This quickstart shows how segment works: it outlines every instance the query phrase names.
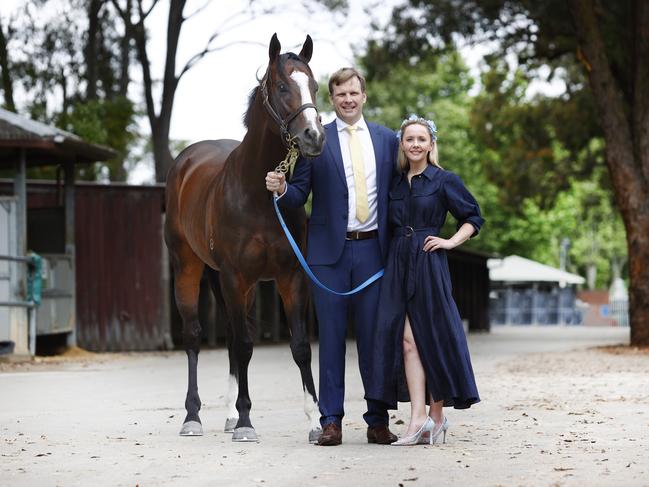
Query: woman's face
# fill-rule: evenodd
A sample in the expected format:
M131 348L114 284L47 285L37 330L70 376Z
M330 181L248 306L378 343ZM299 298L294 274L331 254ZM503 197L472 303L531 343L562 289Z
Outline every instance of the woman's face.
M411 164L417 164L422 162L427 163L427 157L432 148L433 143L428 129L419 123L414 123L405 128L402 135L401 146L407 158Z

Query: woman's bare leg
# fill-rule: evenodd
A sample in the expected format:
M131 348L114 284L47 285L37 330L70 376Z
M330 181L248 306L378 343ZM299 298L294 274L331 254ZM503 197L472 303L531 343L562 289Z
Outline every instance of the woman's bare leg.
M434 401L434 400L431 394L429 397L430 400L429 415L434 422L438 425L442 422L444 417L443 412L443 400L438 401Z
M426 420L426 381L425 372L420 359L408 317L406 316L403 341L403 352L405 373L411 402L411 418L405 436L412 435L417 432Z

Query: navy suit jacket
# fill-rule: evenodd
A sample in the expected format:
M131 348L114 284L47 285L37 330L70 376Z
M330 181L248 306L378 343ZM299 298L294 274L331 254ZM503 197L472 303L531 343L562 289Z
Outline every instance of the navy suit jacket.
M301 157L297 160L291 180L284 195L279 200L280 206L297 207L304 205L312 191L312 210L309 222L307 242L307 262L312 265L331 265L338 261L342 254L348 225L348 190L335 120L325 126L326 140L324 149L320 155L311 159ZM398 146L398 141L394 132L387 128L373 123L367 122L375 154L376 165L378 237L383 261L386 259L390 238L388 226L388 194L392 178L396 173L396 161Z

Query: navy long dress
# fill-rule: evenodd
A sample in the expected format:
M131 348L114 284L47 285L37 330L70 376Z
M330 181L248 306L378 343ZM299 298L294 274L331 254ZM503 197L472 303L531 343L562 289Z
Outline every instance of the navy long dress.
M483 222L478 204L457 175L429 164L424 172L413 177L410 184L405 173L394 178L389 195L389 220L393 230L393 235L382 281L373 359L374 386L366 392L367 398L382 400L392 409L396 409L398 401L409 401L404 372L402 344L405 320L407 314L426 376L427 389L435 401L444 400L444 406L452 406L458 409L467 408L480 401L473 372L462 322L451 292L451 282L445 249L423 252L424 240L428 235L438 235L449 212L456 218L458 228L465 223L470 223L478 234Z

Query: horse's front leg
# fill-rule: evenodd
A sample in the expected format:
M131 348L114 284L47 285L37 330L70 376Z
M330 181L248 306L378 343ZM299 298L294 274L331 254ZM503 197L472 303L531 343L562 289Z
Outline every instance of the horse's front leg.
M311 349L307 334L306 323L306 318L308 302L308 295L306 277L300 270L280 276L277 280L278 290L282 299L291 333L290 345L293 357L300 370L304 395L304 408L310 423L309 442L316 443L322 431L319 420L320 415L311 367Z
M198 393L197 376L197 368L198 356L200 351L201 329L198 318L198 305L201 275L204 265L186 245L173 257L174 271L175 297L177 306L183 321L183 340L188 360L188 385L185 403L187 414L180 432L181 436L199 436L203 434L203 430L199 415L201 401Z
M233 339L233 328L227 315L226 306L221 289L220 276L219 272L208 268L207 273L212 291L215 298L218 310L218 315L224 325L226 333L226 339L228 351L229 367L229 379L227 396L228 414L224 428L224 433L233 433L238 421L239 416L236 407L236 401L238 394L238 371L236 355L234 352Z
M229 349L231 368L231 378L233 368L236 368L236 379L238 383L238 393L236 403L236 409L238 413L238 420L233 432L232 440L244 442L258 441L258 437L250 419L251 400L249 395L248 382L248 367L253 353L253 343L247 320L247 314L254 298L254 289L251 284L243 283L241 277L232 272L222 269L220 273L220 279L222 295L225 303L231 330L232 339Z

